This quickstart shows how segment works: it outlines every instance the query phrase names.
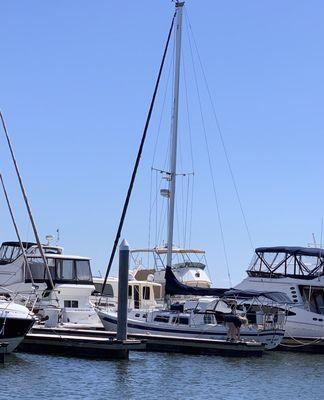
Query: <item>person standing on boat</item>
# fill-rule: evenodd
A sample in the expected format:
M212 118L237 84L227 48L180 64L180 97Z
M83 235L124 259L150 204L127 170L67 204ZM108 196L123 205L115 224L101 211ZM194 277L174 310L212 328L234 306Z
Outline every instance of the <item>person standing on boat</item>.
M227 336L228 336L228 340L240 340L240 329L242 325L244 318L241 317L232 313L228 315L225 315L224 320L225 323L228 329Z

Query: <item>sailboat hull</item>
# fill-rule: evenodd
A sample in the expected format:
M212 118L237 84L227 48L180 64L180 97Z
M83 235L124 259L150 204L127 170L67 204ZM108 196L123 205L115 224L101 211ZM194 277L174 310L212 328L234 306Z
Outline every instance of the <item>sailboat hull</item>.
M164 326L168 324L149 323L145 321L139 321L128 318L127 329L129 333L147 334L177 337L186 337L212 339L225 340L227 339L227 328L223 325L207 325L203 328L199 327L172 325L174 326ZM242 328L240 335L242 339L251 341L253 340L264 344L266 349L270 350L278 346L282 341L284 334L284 330L273 329L258 331L256 329L246 328ZM115 332L117 329L117 313L102 311L97 311L105 330Z

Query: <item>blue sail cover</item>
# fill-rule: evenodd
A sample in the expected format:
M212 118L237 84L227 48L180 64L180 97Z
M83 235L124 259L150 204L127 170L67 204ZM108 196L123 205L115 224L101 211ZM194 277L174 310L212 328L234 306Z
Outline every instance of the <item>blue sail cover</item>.
M232 298L249 299L259 297L264 297L276 302L284 304L292 303L287 295L283 293L279 292L268 292L249 290L251 291L245 291L237 289L213 288L206 288L194 287L186 285L180 282L175 276L171 268L172 267L166 267L165 278L166 283L165 290L165 294L170 295L185 295L204 296L223 297Z

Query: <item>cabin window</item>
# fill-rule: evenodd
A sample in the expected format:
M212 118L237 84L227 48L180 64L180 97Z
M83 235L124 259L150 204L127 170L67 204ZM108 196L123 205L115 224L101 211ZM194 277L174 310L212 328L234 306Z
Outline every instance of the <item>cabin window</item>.
M214 316L211 314L204 314L204 324L214 324Z
M78 308L78 301L76 300L64 300L64 307L67 308Z
M28 262L31 272L32 276L35 281L44 281L49 280L48 274L44 263L41 257L28 257ZM53 279L55 268L55 260L48 257L47 262L48 266L52 277ZM25 271L25 275L27 280L31 280L28 268L26 268Z
M130 284L128 287L128 297L131 298L132 298L132 287Z
M111 284L106 284L103 294L104 296L109 297L114 297L114 293L113 288Z
M324 290L321 288L315 288L303 287L303 298L307 306L309 307L310 311L320 314L324 314Z
M157 315L154 319L155 322L159 322L168 323L169 321L169 316L159 315Z
M105 286L105 288L103 294L106 297L114 297L114 293L112 285L107 283ZM101 293L103 284L101 283L94 283L94 284L96 291L96 292Z
M76 260L76 270L77 280L82 281L91 281L92 278L91 273L89 260Z
M185 325L189 325L189 321L188 317L181 317L180 315L179 320L179 324Z
M61 259L57 260L57 276L59 280L67 280L72 281L70 280L75 280L75 277L73 265L73 260L64 260Z
M142 290L143 294L143 300L149 300L150 298L150 287L146 286L144 286Z

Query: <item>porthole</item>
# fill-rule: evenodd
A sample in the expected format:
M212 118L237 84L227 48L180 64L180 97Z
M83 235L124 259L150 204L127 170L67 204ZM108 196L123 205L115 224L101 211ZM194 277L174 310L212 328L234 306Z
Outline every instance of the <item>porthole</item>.
M297 298L297 295L292 295L293 298Z
M318 319L318 321L323 322L323 319Z
M313 318L314 322L315 321L319 320L317 318Z
M298 300L296 299L294 299L293 302L298 303Z
M294 290L291 291L292 294L296 294L296 291Z
M290 290L295 290L295 287L290 287Z

